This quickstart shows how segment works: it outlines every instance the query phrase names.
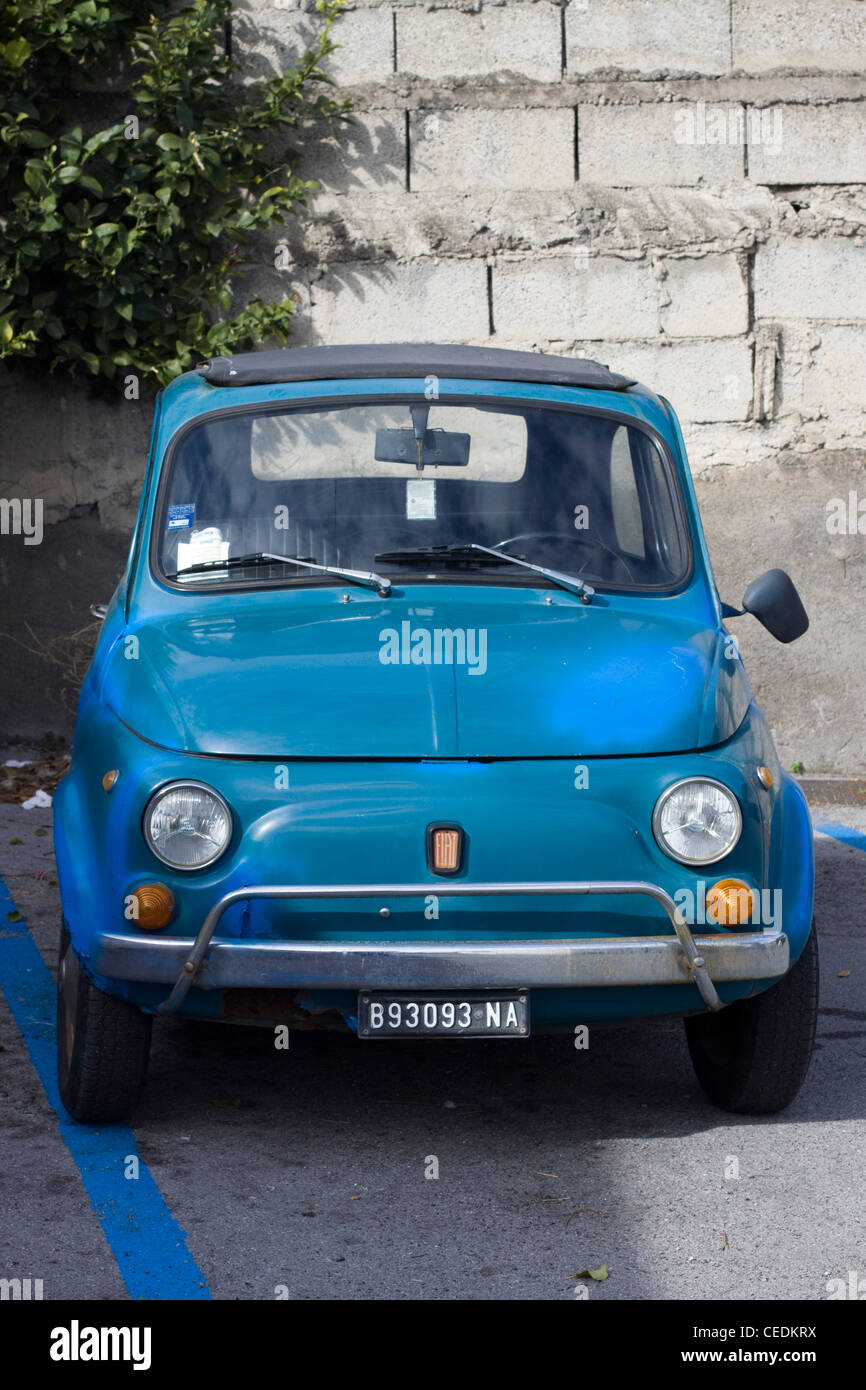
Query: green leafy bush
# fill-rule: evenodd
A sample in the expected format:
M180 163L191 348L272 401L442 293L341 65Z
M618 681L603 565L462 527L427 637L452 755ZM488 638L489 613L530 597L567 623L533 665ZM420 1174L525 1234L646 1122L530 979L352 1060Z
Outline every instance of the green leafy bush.
M207 355L252 348L265 339L285 341L296 304L291 297L270 305L257 298L232 316L229 282L242 272L242 248L253 231L283 223L301 208L315 183L293 175L294 151L276 137L309 120L347 120L348 102L336 98L320 63L335 46L330 35L343 0L317 0L322 25L313 48L282 76L241 84L224 44L232 0L198 0L170 13L168 0L150 0L144 20L134 0L20 0L0 10L0 356L9 366L24 360L39 368L116 379L120 371L135 371L152 384L166 381ZM98 101L114 111L109 124L80 119Z

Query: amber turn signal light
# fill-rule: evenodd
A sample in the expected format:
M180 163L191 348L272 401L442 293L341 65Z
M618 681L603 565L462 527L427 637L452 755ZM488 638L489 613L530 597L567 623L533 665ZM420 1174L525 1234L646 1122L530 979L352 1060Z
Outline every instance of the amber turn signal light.
M153 930L162 928L169 924L175 914L175 901L173 893L166 885L158 883L145 883L136 887L127 899L127 907L126 916L142 929Z
M706 900L706 919L720 926L737 926L748 922L751 918L754 905L754 894L747 884L737 879L731 878L720 880L709 889Z
M757 768L757 776L762 785L768 790L773 784L773 775L771 771L768 767L762 765Z
M106 792L110 792L119 778L119 770L114 769L106 772L102 779L102 784L103 788Z

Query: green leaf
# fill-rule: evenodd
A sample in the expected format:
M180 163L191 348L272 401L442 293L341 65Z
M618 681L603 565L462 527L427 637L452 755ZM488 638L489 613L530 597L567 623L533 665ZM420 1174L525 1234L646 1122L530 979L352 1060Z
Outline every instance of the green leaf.
M606 1264L602 1264L598 1269L592 1270L587 1268L573 1276L575 1279L590 1278L595 1281L605 1281L609 1276Z
M43 170L37 166L27 166L24 171L23 177L26 185L33 192L38 194L47 187L45 176Z
M41 130L29 128L21 128L19 136L21 143L31 148L47 148L53 144L51 137Z
M25 38L20 36L6 43L0 51L5 62L10 68L20 69L31 55L32 51L31 46Z
M99 239L105 239L120 232L120 224L113 222L106 222L100 224L94 228L94 235Z
M124 134L124 123L119 123L109 128L95 133L85 144L84 149L85 153L89 155L95 152L111 140Z

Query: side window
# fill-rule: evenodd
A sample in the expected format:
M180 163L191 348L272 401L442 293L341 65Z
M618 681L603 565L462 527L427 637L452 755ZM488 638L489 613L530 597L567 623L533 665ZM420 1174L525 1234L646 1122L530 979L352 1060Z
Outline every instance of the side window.
M676 522L675 506L668 475L658 450L654 445L647 448L646 453L648 465L649 483L652 493L657 538L656 547L659 557L672 573L678 573L685 565L685 555Z
M645 546L642 513L629 442L629 431L624 425L615 430L611 444L610 467L610 483L611 511L616 539L619 546L625 553L645 558Z

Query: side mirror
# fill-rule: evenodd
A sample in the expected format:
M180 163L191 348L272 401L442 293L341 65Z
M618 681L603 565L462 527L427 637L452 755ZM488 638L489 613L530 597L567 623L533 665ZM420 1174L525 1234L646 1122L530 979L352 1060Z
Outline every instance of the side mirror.
M797 590L787 573L779 569L771 569L750 583L743 598L743 611L754 615L776 639L783 643L790 643L804 634L809 626L809 620Z

